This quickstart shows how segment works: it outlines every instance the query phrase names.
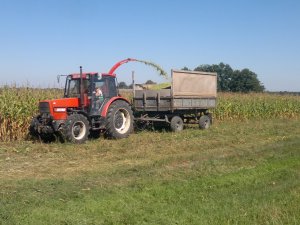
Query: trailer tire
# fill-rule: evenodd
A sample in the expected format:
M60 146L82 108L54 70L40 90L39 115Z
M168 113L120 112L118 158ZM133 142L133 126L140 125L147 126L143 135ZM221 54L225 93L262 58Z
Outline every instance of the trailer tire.
M131 108L127 102L123 101L114 101L109 107L106 119L106 130L105 135L107 138L118 139L124 138L128 137L133 130L133 113Z
M182 118L179 116L176 116L172 117L172 118L170 122L170 127L173 132L179 132L183 130L184 124Z
M70 142L80 144L85 142L88 138L90 130L90 126L89 122L85 116L81 114L73 114L69 116L68 117L64 126L63 130L65 139Z
M207 115L202 115L199 120L199 128L202 129L208 129L211 125L211 117Z

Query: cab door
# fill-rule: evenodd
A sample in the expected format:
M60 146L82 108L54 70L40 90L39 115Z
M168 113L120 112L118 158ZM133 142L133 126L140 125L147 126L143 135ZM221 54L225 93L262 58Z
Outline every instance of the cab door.
M93 83L92 88L94 89L90 92L92 93L91 100L91 111L93 115L100 115L102 109L106 102L107 102L113 97L118 96L117 88L116 84L115 77L109 76L104 76L95 76L93 79ZM100 96L96 93L98 93L97 89L101 89L101 94Z

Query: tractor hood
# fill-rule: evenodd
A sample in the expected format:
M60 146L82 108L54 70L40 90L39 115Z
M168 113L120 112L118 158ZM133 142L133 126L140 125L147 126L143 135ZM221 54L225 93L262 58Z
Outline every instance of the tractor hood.
M79 98L64 98L60 99L48 100L40 101L39 104L39 109L40 113L50 113L54 120L65 120L67 117L67 109L70 108L78 108L80 103L80 102Z
M63 107L66 108L75 108L79 107L80 100L78 99L80 98L64 98L60 99L48 100L49 104L52 105L53 108Z

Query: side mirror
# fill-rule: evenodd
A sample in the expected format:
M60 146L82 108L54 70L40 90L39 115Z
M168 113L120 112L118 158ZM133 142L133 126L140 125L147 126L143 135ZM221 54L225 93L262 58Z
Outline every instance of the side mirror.
M57 80L58 84L60 81L60 77L65 76L69 76L67 75L57 75Z

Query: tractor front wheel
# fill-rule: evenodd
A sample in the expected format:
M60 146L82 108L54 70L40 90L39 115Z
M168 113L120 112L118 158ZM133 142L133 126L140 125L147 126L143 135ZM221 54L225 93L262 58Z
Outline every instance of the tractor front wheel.
M89 122L85 116L81 114L73 114L69 116L68 117L64 126L65 126L63 130L65 139L70 142L80 144L85 142L88 138L90 130L90 126Z
M109 107L106 119L106 137L116 139L125 138L129 136L129 135L133 130L133 113L128 103L124 101L115 101Z

